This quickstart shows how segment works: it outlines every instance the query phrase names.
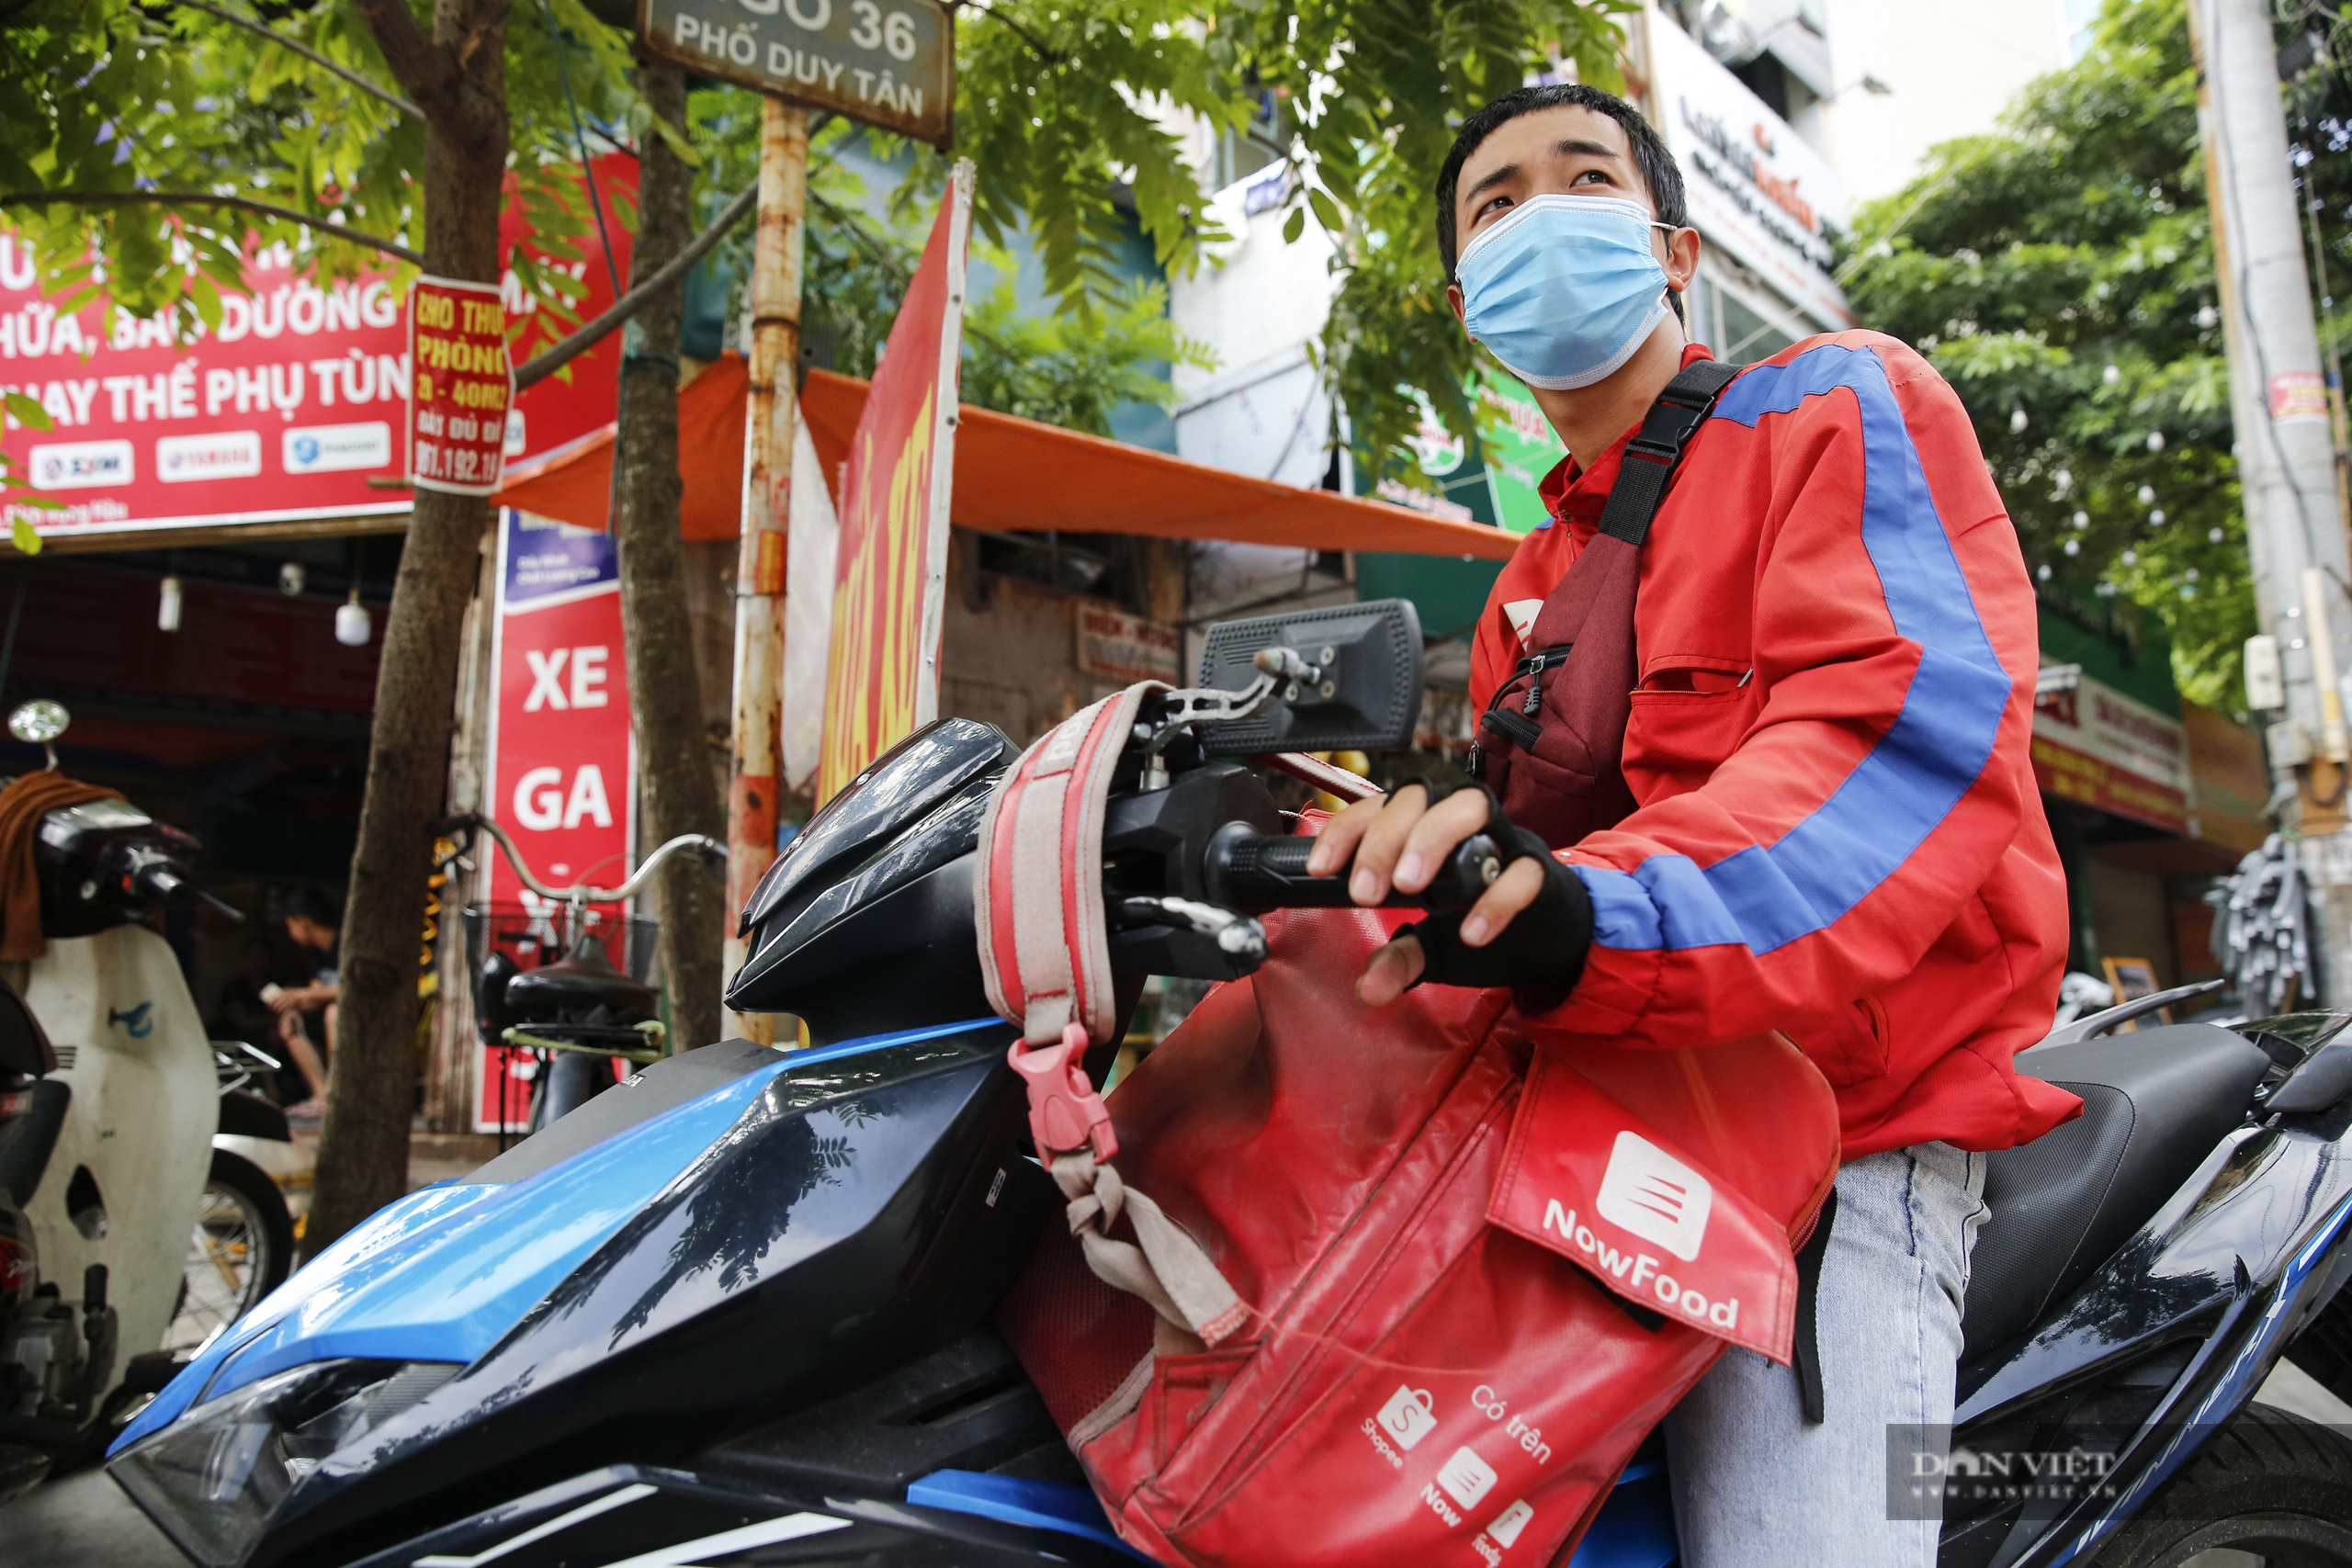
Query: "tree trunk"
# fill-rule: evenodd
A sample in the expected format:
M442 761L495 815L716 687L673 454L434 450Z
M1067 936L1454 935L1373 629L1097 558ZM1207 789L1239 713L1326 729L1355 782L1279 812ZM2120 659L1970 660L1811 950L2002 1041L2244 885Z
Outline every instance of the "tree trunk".
M621 604L639 764L644 846L649 849L682 833L701 833L724 840L726 823L709 766L680 535L681 477L678 469L677 362L684 295L682 282L658 295L627 326L620 419L616 446L614 531L619 556ZM670 863L659 875L660 944L676 1049L692 1049L718 1038L724 909L722 886L703 862L690 858ZM643 136L638 234L632 258L632 287L648 277L693 238L688 199L692 173L662 137ZM685 123L684 75L678 67L640 54L637 83L651 111L684 132Z
M442 812L464 609L476 586L480 541L492 513L487 499L419 490L386 625L366 785L342 935L338 1024L304 1255L311 1258L375 1210L406 1193L409 1134L417 1074L418 962L434 824ZM503 76L506 6L503 0L439 0L427 40L402 0L356 0L390 65L427 113L424 194L426 273L453 279L495 283L501 278L499 229L509 136Z

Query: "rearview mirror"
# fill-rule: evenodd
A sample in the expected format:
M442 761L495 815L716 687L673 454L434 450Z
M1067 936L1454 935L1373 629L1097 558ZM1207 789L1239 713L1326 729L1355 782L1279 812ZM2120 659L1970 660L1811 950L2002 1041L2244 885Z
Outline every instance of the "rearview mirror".
M1423 686L1422 637L1416 609L1409 601L1393 598L1214 624L1206 631L1198 684L1206 688L1239 692L1266 673L1276 682L1272 701L1250 718L1201 726L1201 741L1214 754L1244 755L1280 751L1376 750L1402 749L1410 743L1418 722Z

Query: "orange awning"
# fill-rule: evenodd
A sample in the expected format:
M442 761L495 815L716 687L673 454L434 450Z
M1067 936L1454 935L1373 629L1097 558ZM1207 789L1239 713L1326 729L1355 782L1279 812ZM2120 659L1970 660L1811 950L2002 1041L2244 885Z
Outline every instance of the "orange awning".
M707 366L678 393L679 468L684 482L681 508L682 536L697 540L734 538L740 529L748 369L742 355L729 352ZM600 531L608 527L616 423L599 429L527 462L508 467L494 502Z
M1299 488L1216 469L1152 450L962 404L956 436L954 523L988 531L1046 530L1232 541L1294 547L1508 558L1518 536L1479 525L1435 518L1385 502ZM680 466L684 480L681 531L689 539L729 538L738 534L747 371L741 357L729 354L680 392ZM607 526L613 429L606 429L509 471L496 501L593 529ZM809 372L802 391L802 411L830 488L834 487L868 391L865 381L820 370Z

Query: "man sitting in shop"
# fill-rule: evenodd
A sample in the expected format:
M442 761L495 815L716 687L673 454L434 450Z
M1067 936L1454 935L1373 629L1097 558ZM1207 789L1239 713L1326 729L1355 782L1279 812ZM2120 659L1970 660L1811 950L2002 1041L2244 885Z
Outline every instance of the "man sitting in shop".
M303 887L289 894L281 906L287 934L304 953L314 971L310 984L292 988L268 987L263 993L277 1017L277 1036L288 1050L311 1093L304 1101L288 1108L289 1117L311 1118L322 1113L326 1082L324 1057L310 1037L305 1019L317 1017L321 1041L329 1055L334 1048L337 1022L339 916L332 903L316 892Z
M1681 1559L1694 1568L1822 1562L1850 1568L1930 1568L1938 1524L1886 1517L1889 1427L1951 1423L1970 1250L1982 1216L1985 1152L2026 1143L2076 1111L2075 1097L2014 1072L2010 1057L2048 1028L2067 944L2066 892L2028 756L2038 649L2035 602L2012 528L1961 401L1919 355L1883 334L1849 332L1806 339L1737 374L1696 427L1640 548L1629 721L1619 705L1596 798L1623 801L1509 868L1465 917L1432 919L1372 954L1358 992L1376 1006L1482 948L1525 951L1547 1028L1622 1046L1690 1048L1785 1031L1835 1088L1845 1148L1815 1304L1819 1384L1743 1349L1729 1350L1667 1421ZM1481 748L1521 748L1496 777L1516 818L1539 769L1524 748L1561 709L1523 697L1547 602L1591 542L1620 472L1655 483L1660 449L1629 445L1671 382L1711 355L1687 339L1681 303L1701 259L1675 161L1638 110L1590 87L1561 85L1513 91L1466 119L1440 178L1436 228L1452 303L1472 337L1528 387L1570 453L1542 485L1552 520L1525 537L1498 580L1476 635L1471 697L1482 708ZM1407 785L1336 817L1317 841L1311 871L1329 875L1354 862L1351 893L1363 905L1426 886L1454 847L1489 822L1487 795Z

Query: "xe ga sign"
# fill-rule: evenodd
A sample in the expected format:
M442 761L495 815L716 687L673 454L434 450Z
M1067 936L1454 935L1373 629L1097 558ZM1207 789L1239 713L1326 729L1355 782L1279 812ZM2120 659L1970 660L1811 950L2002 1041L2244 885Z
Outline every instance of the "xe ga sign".
M641 0L640 32L649 49L696 70L770 95L828 109L945 148L951 141L953 33L950 11L935 0Z

